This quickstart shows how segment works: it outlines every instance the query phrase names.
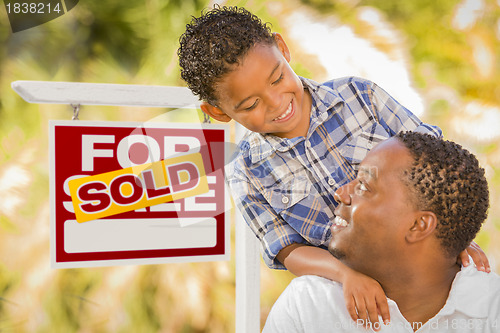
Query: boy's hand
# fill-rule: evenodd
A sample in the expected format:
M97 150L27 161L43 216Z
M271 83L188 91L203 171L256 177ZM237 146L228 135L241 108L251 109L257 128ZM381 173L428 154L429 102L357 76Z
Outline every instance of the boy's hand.
M376 331L380 330L381 326L379 323L379 313L383 321L386 326L390 320L389 308L386 296L380 284L375 280L365 275L350 269L349 268L342 282L345 302L349 313L352 319L356 322L362 320L365 328L371 328Z
M471 242L468 248L459 254L457 261L460 265L461 264L466 267L470 264L469 255L471 256L478 270L487 272L487 273L491 272L490 264L486 255L476 242Z

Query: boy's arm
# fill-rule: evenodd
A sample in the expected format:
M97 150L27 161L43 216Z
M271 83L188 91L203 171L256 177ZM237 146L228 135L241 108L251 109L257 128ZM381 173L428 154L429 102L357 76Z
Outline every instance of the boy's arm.
M343 280L346 266L333 256L326 250L322 248L295 243L284 248L279 252L276 258L292 273L297 276L308 275L315 275L330 279L331 280L343 283Z
M259 179L251 183L246 176L240 165L236 165L226 173L228 176L228 183L235 203L247 224L259 240L261 245L262 256L267 266L273 269L285 269L285 266L276 257L283 248L291 244L310 243L284 220L267 200L263 188L258 188L252 183L261 184ZM279 193L273 193L274 197L280 198ZM308 194L304 192L304 197ZM300 188L295 190L299 192Z
M321 248L302 244L292 244L282 249L278 254L276 258L292 273L297 276L308 275L317 275L343 284L344 297L347 309L351 317L355 321L362 320L365 326L369 326L369 322L374 323L379 321L378 316L380 314L384 323L390 322L390 317L387 299L383 290L377 281L346 266L326 250ZM377 324L370 327L379 328Z

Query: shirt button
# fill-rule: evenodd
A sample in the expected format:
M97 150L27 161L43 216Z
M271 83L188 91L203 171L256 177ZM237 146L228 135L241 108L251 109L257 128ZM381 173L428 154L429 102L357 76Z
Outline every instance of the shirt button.
M367 148L370 149L374 148L373 147L373 143L372 142L368 142L367 144Z
M328 184L331 186L335 185L335 180L333 178L329 178L328 180Z
M306 147L309 148L311 147L311 143L308 141L306 141L305 144Z
M289 202L289 198L285 196L282 197L282 202L283 204L287 204Z

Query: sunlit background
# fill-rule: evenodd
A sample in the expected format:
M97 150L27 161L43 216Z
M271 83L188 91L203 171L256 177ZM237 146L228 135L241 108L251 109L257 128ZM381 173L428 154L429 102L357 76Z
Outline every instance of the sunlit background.
M48 119L71 119L72 111L69 106L28 104L10 88L12 80L68 81L156 85L181 85L176 54L178 38L191 16L214 3L201 0L144 0L110 1L84 0L64 16L38 27L12 34L4 8L0 8L0 196L0 332L233 332L235 316L235 270L233 241L233 259L227 262L175 264L52 270L49 265ZM218 1L222 4L245 6L273 26L273 30L282 33L292 52L292 65L298 74L320 81L350 75L365 77L376 82L426 122L439 125L447 138L458 142L476 154L486 169L491 191L490 216L476 240L488 255L496 272L500 271L496 263L500 255L500 143L500 0L427 0L411 1L389 0ZM146 108L83 106L79 116L83 120L145 121L161 116L172 122L199 122L202 115L176 110ZM287 272L270 270L261 265L261 323L265 321L269 309L293 276Z

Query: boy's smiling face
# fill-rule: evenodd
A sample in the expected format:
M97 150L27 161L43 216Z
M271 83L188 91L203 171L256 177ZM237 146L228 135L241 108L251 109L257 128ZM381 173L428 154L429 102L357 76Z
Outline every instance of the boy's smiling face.
M215 119L226 122L233 119L253 132L274 134L281 137L290 138L307 135L311 106L311 98L308 92L305 92L300 80L289 65L290 55L287 47L280 34L275 34L276 45L257 44L245 55L241 62L216 85L218 100L217 107L204 102L201 107L203 111Z

